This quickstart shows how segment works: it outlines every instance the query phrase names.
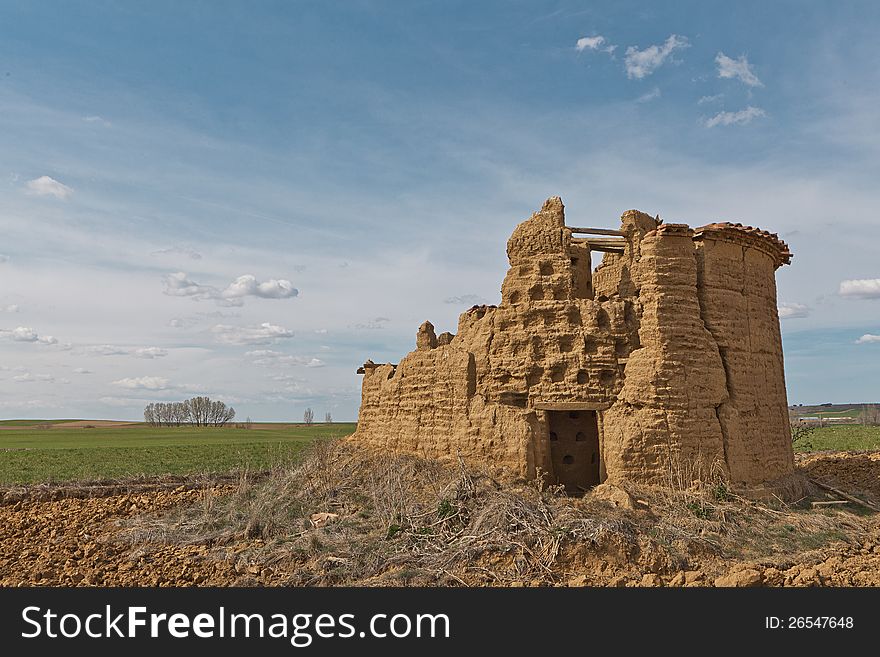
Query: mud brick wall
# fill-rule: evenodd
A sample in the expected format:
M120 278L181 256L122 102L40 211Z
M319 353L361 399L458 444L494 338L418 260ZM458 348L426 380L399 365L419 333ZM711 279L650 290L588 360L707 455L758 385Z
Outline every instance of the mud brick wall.
M577 453L600 453L599 480L673 484L719 471L740 487L771 486L793 473L774 271L791 258L786 246L774 235L737 224L712 224L693 230L682 224L667 224L634 209L623 214L615 246L593 273L591 247L602 243L571 237L560 198L553 197L533 216L516 227L507 245L510 268L502 284L500 306L475 306L460 316L456 334L436 335L429 321L416 334L416 348L396 365L365 363L359 426L352 439L376 447L428 457L473 459L519 477L545 476L561 480L558 443L551 424L563 427L582 411L596 428L581 435L598 436L598 447Z
M793 469L793 453L790 446L790 431L784 375L782 346L776 299L775 270L791 256L786 251L767 247L774 244L759 231L748 232L729 226L722 225L700 229L696 252L699 265L700 301L706 325L718 345L725 372L729 397L718 409L725 437L728 464L732 480L747 486L788 475Z

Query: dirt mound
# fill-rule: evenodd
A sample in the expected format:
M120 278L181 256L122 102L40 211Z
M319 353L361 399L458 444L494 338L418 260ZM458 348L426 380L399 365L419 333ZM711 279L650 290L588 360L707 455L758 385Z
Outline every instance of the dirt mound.
M842 489L875 504L880 504L880 451L871 451L867 452L826 452L803 455L799 460L799 468L813 479Z
M35 484L20 486L0 486L0 505L7 505L22 501L48 501L75 498L88 498L105 497L163 490L187 490L211 488L220 485L234 485L240 478L235 475L191 475L185 476L165 475L159 476L132 478L124 480L109 480ZM269 473L256 473L251 479L260 479Z
M712 488L673 491L647 488L603 489L594 496L568 497L557 488L543 489L534 484L502 485L478 472L402 457L377 456L331 444L309 456L301 466L259 481L139 482L130 490L104 488L98 497L81 497L81 487L54 488L77 496L48 500L41 492L0 505L0 585L202 586L347 585L602 586L880 586L880 519L848 509L773 508L735 497L718 481ZM817 454L807 458L804 467L813 477L840 460L838 485L843 486L847 476L864 476L862 455Z

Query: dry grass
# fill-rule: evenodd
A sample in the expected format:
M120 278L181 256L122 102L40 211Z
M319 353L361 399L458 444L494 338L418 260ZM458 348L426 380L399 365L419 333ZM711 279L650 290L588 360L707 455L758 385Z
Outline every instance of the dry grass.
M670 486L627 488L629 494L641 503L635 511L618 508L594 496L568 497L561 489L536 482L503 483L462 463L449 465L405 456L368 451L345 442L317 442L300 464L255 482L243 476L235 492L222 498L206 493L201 503L164 517L137 520L125 530L128 539L147 552L151 544L202 544L233 558L270 565L289 574L289 585L441 585L506 584L523 581L552 584L589 570L596 564L613 563L619 572L674 572L701 562L748 558L777 564L836 540L855 540L865 534L865 519L839 510L816 511L750 502L730 493L720 472L670 468ZM310 517L319 512L337 514L334 521L316 528Z

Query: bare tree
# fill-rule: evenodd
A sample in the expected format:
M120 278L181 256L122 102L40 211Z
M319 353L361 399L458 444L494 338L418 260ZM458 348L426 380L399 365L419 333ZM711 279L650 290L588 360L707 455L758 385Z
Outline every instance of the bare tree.
M213 401L207 397L195 397L181 402L161 402L148 404L144 411L144 419L152 426L179 426L186 424L197 426L224 426L234 418L235 410L221 401Z
M151 403L145 407L144 412L144 418L145 422L154 427L158 425L158 420L156 416L155 404Z
M328 424L330 424L333 422L332 417L330 412L326 412L325 415L324 422Z
M310 407L305 410L304 415L304 422L307 426L311 426L314 421L314 412Z
M864 404L859 414L859 421L864 425L868 425L875 426L880 424L880 406L873 404Z

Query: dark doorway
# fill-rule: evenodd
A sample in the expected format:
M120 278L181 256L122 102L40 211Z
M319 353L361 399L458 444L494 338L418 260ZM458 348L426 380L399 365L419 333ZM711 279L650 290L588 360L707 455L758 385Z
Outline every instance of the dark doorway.
M550 451L554 474L557 483L565 485L567 491L587 490L599 483L600 461L597 417L595 411L579 410L575 411L548 411Z

